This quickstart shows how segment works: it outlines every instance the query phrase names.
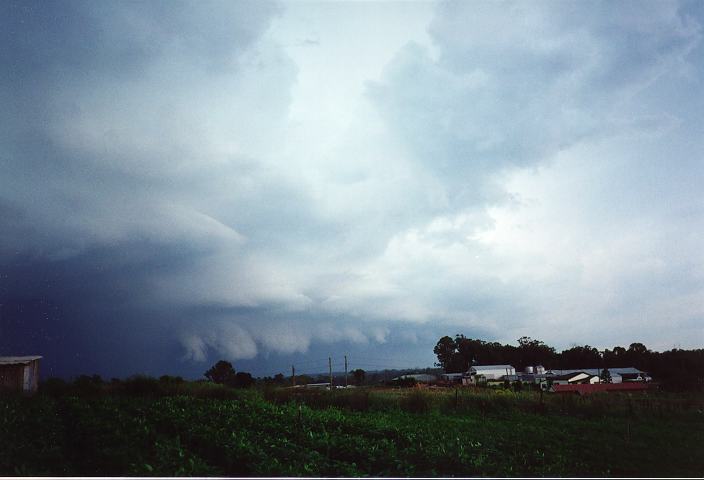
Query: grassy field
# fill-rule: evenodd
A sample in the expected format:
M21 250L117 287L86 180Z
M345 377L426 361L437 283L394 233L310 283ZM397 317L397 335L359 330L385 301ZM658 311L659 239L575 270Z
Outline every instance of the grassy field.
M605 396L588 398L547 396L541 401L537 394L505 392L403 391L296 392L284 390L234 392L217 389L188 395L150 395L99 393L81 396L68 395L0 398L0 475L69 475L92 476L138 475L397 476L704 476L704 416L701 397L666 395L633 397Z

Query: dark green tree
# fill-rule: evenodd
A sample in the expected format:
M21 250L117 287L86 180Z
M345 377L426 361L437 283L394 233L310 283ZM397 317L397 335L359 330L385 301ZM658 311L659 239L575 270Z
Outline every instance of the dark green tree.
M601 355L597 349L588 345L583 346L575 346L569 349L562 351L560 355L560 360L561 368L592 368L601 365L602 361Z
M627 351L626 349L620 346L615 346L613 350L613 352L614 356L619 357L624 357Z
M457 350L457 354L452 365L452 370L456 372L466 372L473 364L477 363L477 360L484 350L485 342L468 338L460 334L455 336L455 343Z
M207 379L215 383L222 384L230 384L234 381L236 373L231 363L223 360L220 360L206 372L203 374Z
M600 378L602 383L612 383L612 378L610 373L608 369L606 367L601 373L601 374Z
M636 342L631 344L625 354L625 358L629 366L634 366L641 369L647 370L651 362L652 353L643 343Z
M229 381L225 383L235 388L247 388L252 386L255 382L251 374L246 372L237 372L234 377Z
M516 358L513 363L516 368L522 369L527 366L534 366L539 365L551 367L555 363L556 353L553 347L550 347L543 342L539 340L532 339L531 337L524 336L518 339L519 346L516 352Z
M352 373L355 385L361 386L364 382L365 377L366 373L363 369L356 369L351 372Z
M457 346L454 340L448 336L443 336L437 343L433 350L438 359L435 365L442 367L446 373L452 373L457 362L457 353L458 355Z
M628 351L637 355L642 355L648 352L647 348L644 344L636 342L629 345Z

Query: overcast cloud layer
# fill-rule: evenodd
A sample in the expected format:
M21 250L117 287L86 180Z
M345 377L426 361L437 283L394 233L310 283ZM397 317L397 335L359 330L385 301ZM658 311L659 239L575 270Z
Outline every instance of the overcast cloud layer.
M580 343L606 347L640 341L652 348L702 347L704 340L704 63L702 2L335 3L201 2L4 2L0 11L0 354L44 353L53 373L201 372L213 359L226 358L259 374L272 373L296 359L353 351L359 360L387 352L379 366L429 365L438 336L459 333L508 343L525 334L561 348Z

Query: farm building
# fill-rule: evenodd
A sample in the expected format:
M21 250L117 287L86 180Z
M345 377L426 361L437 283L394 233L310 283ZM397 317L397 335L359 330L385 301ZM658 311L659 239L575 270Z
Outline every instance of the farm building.
M612 368L608 368L611 378L611 383L632 382L649 382L653 379L645 372L633 367L614 367ZM600 377L605 369L602 368L587 368L583 369L566 369L562 370L558 369L554 369L549 372L557 376L578 372L582 372Z
M463 375L462 384L467 385L485 384L490 385L498 385L506 381L511 383L518 382L525 384L535 384L546 390L552 385L599 384L604 371L602 368L568 369L557 369L547 370L540 365L526 367L524 372L517 372L511 365L476 365ZM653 381L647 373L632 367L614 367L608 368L611 379L609 383L614 384L639 382L643 383ZM456 374L445 374L447 376Z
M468 370L469 375L483 375L487 379L498 379L505 375L511 375L515 374L515 368L510 365L477 365L470 367L469 372Z
M428 374L416 373L418 374L408 374L399 376L392 379L394 381L409 380L413 380L419 383L431 383L435 382L439 379L436 375Z
M31 393L36 391L38 387L39 367L39 360L43 357L39 356L23 356L19 357L0 357L0 390L5 390L27 392Z
M322 382L318 383L309 383L296 385L288 388L299 389L325 389L329 390L330 388L330 383L328 382Z
M526 384L539 384L544 381L552 375L552 372L547 372L543 366L540 365L536 366L526 366L524 372L519 372L514 375L504 375L503 380L513 383L517 381Z
M462 380L463 385L474 384L485 381L499 380L508 375L515 375L515 368L510 365L473 365L466 373Z
M548 377L553 385L585 384L595 384L600 382L600 378L596 375L592 375L586 372L579 371L577 372L569 373L561 375L556 375Z
M448 383L461 383L462 379L465 375L465 373L446 373L441 375L441 380Z

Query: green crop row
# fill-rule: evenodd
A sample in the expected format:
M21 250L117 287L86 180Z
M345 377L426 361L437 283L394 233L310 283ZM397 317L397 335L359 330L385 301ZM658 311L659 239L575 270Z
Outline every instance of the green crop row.
M283 396L268 399L253 390L225 399L188 396L142 397L131 396L0 398L0 475L66 475L99 476L141 475L316 476L627 476L702 476L704 472L704 419L701 414L675 418L647 417L576 417L512 410L502 412L465 408L447 408L450 397L428 397L421 393L382 393L372 397L312 396L286 400ZM390 408L366 409L364 401L374 402L389 401ZM339 406L325 406L326 400Z

